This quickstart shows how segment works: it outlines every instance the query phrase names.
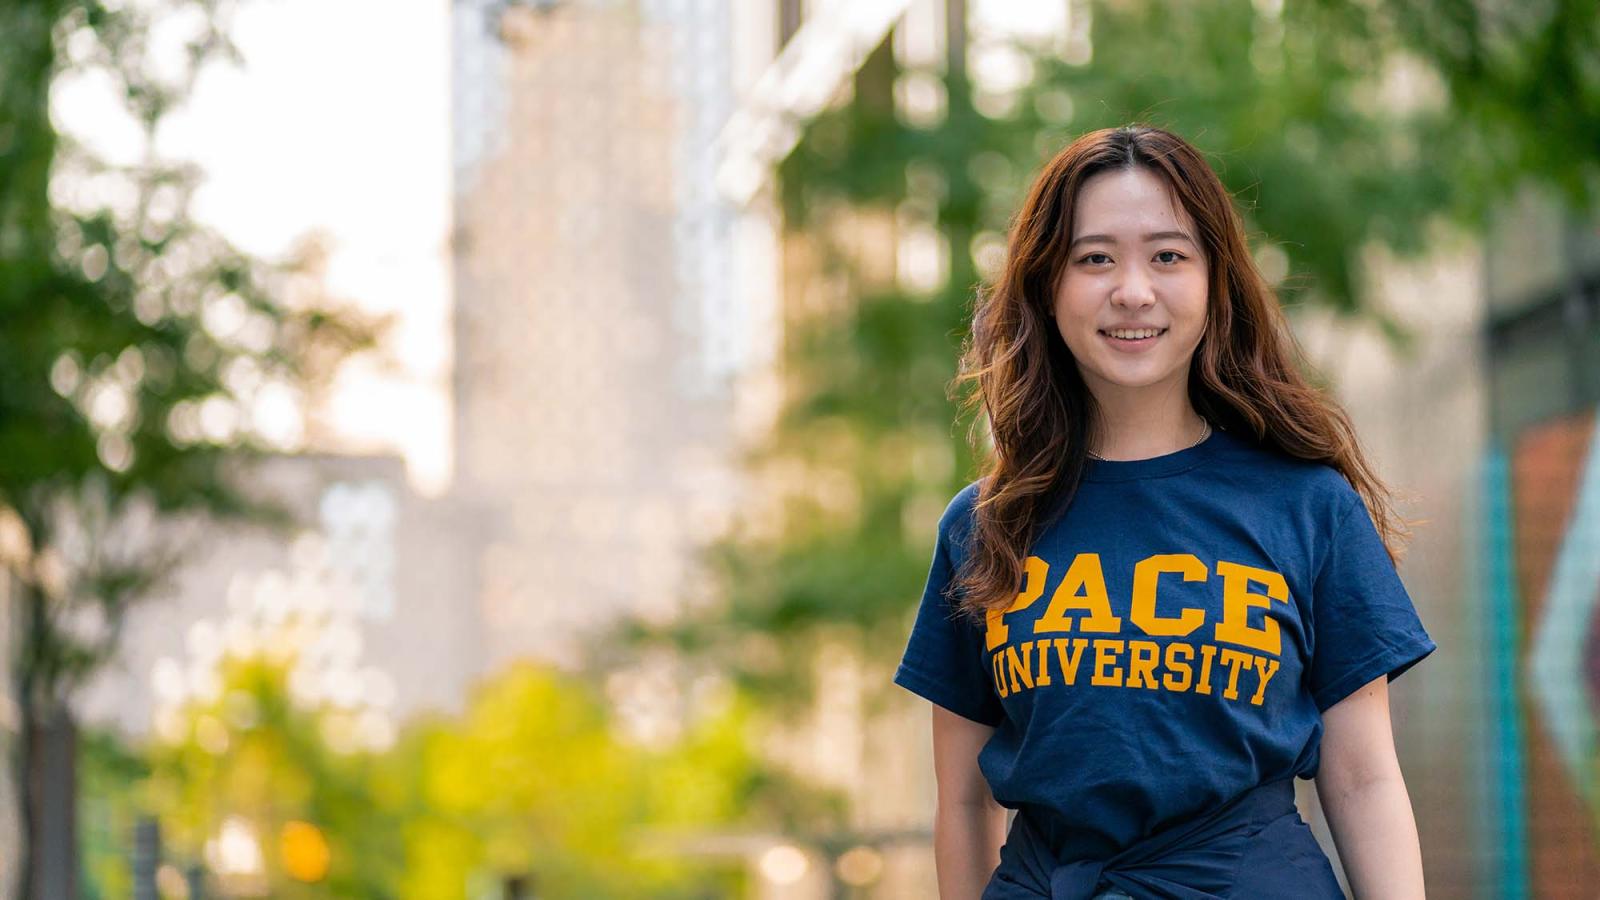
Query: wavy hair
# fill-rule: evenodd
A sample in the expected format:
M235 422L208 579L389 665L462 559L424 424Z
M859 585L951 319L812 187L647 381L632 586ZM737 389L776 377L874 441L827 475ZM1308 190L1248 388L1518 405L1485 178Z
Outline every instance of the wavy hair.
M1361 495L1395 564L1411 530L1395 512L1390 493L1363 454L1348 414L1300 371L1306 362L1275 294L1254 265L1241 220L1223 183L1196 148L1170 131L1141 124L1087 132L1057 153L1040 171L1011 224L1005 265L993 283L979 288L952 395L974 381L962 402L965 411L987 418L990 448L981 448L976 415L967 439L982 462L970 547L953 585L963 610L976 617L1014 602L1023 573L1024 551L1046 524L1044 516L1061 513L1076 491L1087 463L1088 439L1097 427L1097 408L1074 359L1050 318L1055 288L1067 265L1075 201L1085 180L1104 171L1142 167L1160 178L1192 217L1209 264L1207 324L1189 367L1188 398L1197 412L1235 434L1245 433L1289 456L1325 463L1337 469Z

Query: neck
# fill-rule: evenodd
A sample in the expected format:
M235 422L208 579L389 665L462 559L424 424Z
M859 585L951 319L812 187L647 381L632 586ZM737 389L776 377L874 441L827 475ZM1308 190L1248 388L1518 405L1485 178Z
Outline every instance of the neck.
M1093 390L1098 414L1089 449L1100 458L1110 461L1140 460L1168 454L1193 446L1205 434L1206 422L1190 405L1185 386L1181 383L1174 389L1162 385L1158 394L1106 385Z

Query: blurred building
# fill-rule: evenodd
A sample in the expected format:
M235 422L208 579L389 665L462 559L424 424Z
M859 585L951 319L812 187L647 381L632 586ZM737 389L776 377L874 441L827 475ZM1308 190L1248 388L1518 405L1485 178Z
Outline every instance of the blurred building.
M83 718L136 737L177 727L177 710L187 698L214 696L219 655L288 644L301 649L290 687L298 697L352 709L356 728L331 738L352 747L384 747L415 713L461 710L475 682L523 656L576 668L583 638L625 616L670 619L685 599L702 596L692 551L722 530L735 501L737 436L759 428L770 403L743 377L773 343L763 312L771 300L736 264L737 222L714 182L710 146L732 107L731 3L464 2L452 7L454 230L448 252L454 272L452 478L439 498L422 497L409 486L402 459L313 438L309 452L270 459L253 485L281 497L299 512L303 525L284 535L189 522L192 562L127 621L123 650L80 697ZM653 697L632 698L639 737L669 736L682 708ZM637 662L657 675L661 660Z
M1440 649L1391 691L1395 733L1418 822L1430 892L1453 897L1589 897L1600 878L1594 774L1600 667L1600 442L1596 438L1600 380L1600 220L1576 216L1550 194L1529 187L1494 213L1486 239L1464 247L1442 235L1431 258L1405 265L1371 254L1372 294L1418 337L1413 354L1398 354L1372 334L1352 332L1322 318L1298 323L1300 334L1332 377L1382 475L1407 495L1401 512L1417 524L1401 573Z
M1476 777L1483 790L1478 807L1482 838L1481 877L1502 896L1590 897L1600 877L1600 787L1596 785L1597 723L1600 711L1600 416L1600 217L1575 215L1557 196L1528 188L1499 212L1485 246L1489 437L1483 460L1478 575L1482 608L1473 647L1484 662L1476 680L1487 736Z
M1390 705L1395 741L1417 821L1429 893L1447 897L1500 896L1480 893L1478 864L1486 850L1477 829L1478 797L1472 753L1485 736L1475 688L1483 658L1472 633L1482 600L1476 548L1481 532L1483 463L1487 444L1487 378L1483 346L1484 295L1479 248L1468 246L1452 251L1442 249L1418 262L1399 262L1376 250L1367 255L1367 295L1411 329L1416 341L1410 355L1396 351L1376 329L1354 327L1323 312L1297 312L1290 319L1313 364L1332 381L1337 397L1353 419L1365 452L1396 495L1398 512L1412 523L1412 540L1400 565L1400 574L1439 650L1390 687ZM1339 857L1310 782L1298 782L1302 808L1331 859Z
M88 718L113 720L133 735L148 729L159 689L175 692L173 674L226 638L230 610L256 609L254 595L301 591L313 570L348 568L359 583L352 622L365 660L388 674L396 714L461 707L473 680L522 655L575 666L581 635L627 614L669 618L690 588L690 548L718 531L734 493L729 457L739 375L752 351L760 299L735 291L729 206L716 195L704 149L727 114L730 95L726 4L461 3L454 8L455 332L453 482L439 501L416 496L397 457L342 453L337 445L272 462L262 484L282 489L312 524L299 535L213 534L171 593L134 614L126 653L84 698Z
M311 704L329 703L359 714L360 729L343 739L350 747L386 748L403 720L419 712L458 709L482 668L482 638L477 620L462 610L474 591L472 560L482 541L482 517L452 500L423 499L407 488L403 462L392 456L360 457L316 453L268 459L251 485L287 503L302 524L286 534L193 521L179 526L194 552L164 591L135 609L126 623L121 653L101 672L80 700L84 718L134 736L182 727L178 709L188 698L214 699L220 690L215 663L224 652L244 655L276 647L299 650L289 685L296 698Z
M455 242L457 495L484 509L491 524L474 567L483 589L473 602L483 623L485 668L526 654L575 665L582 636L627 614L659 622L674 616L691 583L690 551L721 528L733 499L732 441L735 380L752 339L746 323L759 302L736 291L730 212L714 191L706 151L731 102L727 3L571 3L458 5L456 117L458 144Z

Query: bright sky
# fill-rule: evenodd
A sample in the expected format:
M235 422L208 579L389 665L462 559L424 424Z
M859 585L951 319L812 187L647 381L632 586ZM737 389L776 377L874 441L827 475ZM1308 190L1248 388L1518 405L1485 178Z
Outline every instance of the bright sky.
M208 174L191 207L194 216L216 227L244 250L266 258L279 257L307 231L320 230L332 239L328 289L374 311L399 313L393 347L404 371L380 374L373 366L350 365L336 388L330 410L342 450L392 450L405 456L414 487L430 495L446 488L452 470L449 375L451 360L449 237L450 221L450 9L448 0L244 0L234 18L233 36L246 62L242 68L214 62L203 74L187 105L169 116L156 139L162 157L193 160ZM53 108L58 124L116 162L138 157L137 129L118 118L102 84L87 80L58 86ZM158 54L180 46L189 23L174 20L153 37Z

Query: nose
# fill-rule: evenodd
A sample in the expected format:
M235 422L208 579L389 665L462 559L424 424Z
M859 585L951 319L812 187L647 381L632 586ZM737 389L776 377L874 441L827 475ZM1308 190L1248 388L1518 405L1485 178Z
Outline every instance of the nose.
M1141 308L1151 305L1154 301L1153 283L1150 277L1140 266L1130 266L1122 269L1121 277L1113 289L1111 300L1113 304L1126 307Z

